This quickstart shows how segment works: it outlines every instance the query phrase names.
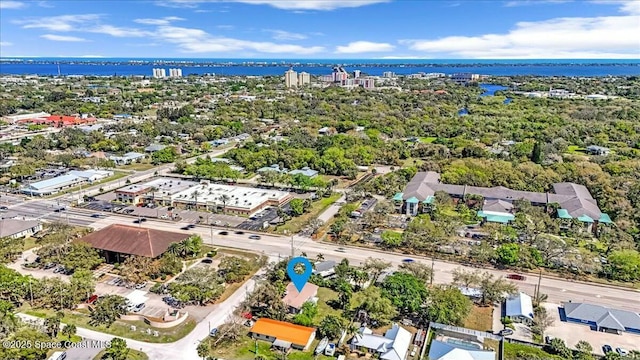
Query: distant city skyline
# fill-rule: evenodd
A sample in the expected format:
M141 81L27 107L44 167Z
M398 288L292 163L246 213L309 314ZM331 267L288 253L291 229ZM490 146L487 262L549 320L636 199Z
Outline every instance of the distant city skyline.
M1 1L0 6L0 57L96 57L183 58L337 59L640 59L640 0L527 0L505 1L309 0L185 0L141 1Z

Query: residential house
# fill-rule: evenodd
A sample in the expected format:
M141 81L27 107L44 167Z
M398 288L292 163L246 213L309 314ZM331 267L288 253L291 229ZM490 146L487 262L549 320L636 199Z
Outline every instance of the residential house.
M110 155L109 160L115 161L113 162L117 165L126 165L131 164L135 162L138 162L143 159L146 158L146 155L141 153L133 152L129 152L121 156L111 156Z
M533 324L534 313L532 299L529 295L521 292L506 299L505 304L505 316L515 322L529 324Z
M595 155L604 156L609 155L610 151L610 149L608 148L595 145L591 145L586 147L586 151L588 154Z
M392 326L384 335L373 334L372 330L366 327L360 328L358 332L351 341L350 345L352 350L357 350L362 352L376 354L380 360L405 360L412 340L412 334L407 330L394 323Z
M286 322L264 318L260 318L254 324L249 333L252 338L268 341L272 343L274 347L286 350L290 348L301 350L307 350L315 338L316 333L316 329L293 324Z
M561 309L561 319L571 322L582 323L590 326L593 330L598 331L620 334L625 331L637 334L640 334L640 315L636 312L607 308L602 306L585 303L566 302Z
M15 239L18 238L29 237L42 230L43 226L39 221L31 220L26 221L15 219L0 219L0 238L4 238L7 237Z
M319 262L314 264L314 269L312 273L312 274L322 276L320 277L326 278L331 276L335 274L335 268L336 262L332 260L328 260L328 261Z
M166 148L166 146L161 144L152 144L148 146L143 150L147 153L153 153L159 151L160 151Z
M305 166L303 168L290 171L288 175L294 175L299 174L312 178L316 177L318 175L318 171L310 169L310 168Z
M89 243L94 248L99 250L108 262L113 262L122 263L125 256L134 255L152 258L157 258L167 251L171 244L180 242L188 238L189 234L164 231L148 228L119 224L112 224L100 230L90 233L77 241Z
M486 332L431 322L429 326L430 339L428 359L433 360L495 360L498 358L496 353L493 348L498 342L502 340L500 336ZM485 345L486 340L491 342Z
M287 286L285 291L285 295L283 301L288 307L289 313L297 314L301 311L303 304L307 302L316 303L318 299L317 296L317 292L319 288L317 285L307 282L301 291L298 291L295 285L290 282Z
M266 172L273 171L281 173L285 173L289 170L285 168L281 168L278 164L273 164L267 167L263 167L257 170L257 173L262 173Z

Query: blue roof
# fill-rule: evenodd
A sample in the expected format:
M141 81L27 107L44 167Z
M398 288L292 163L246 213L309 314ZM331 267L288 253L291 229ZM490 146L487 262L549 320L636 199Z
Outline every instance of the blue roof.
M433 196L427 196L427 198L422 202L425 204L431 204L435 201L435 197Z
M604 223L606 224L613 223L613 222L608 214L604 213L602 213L598 221L600 223Z
M397 201L402 201L403 199L403 193L401 192L397 193L396 193L392 199L392 200Z
M416 197L412 197L408 199L405 201L408 203L418 203L419 201Z
M566 219L572 219L572 217L568 212L566 209L563 209L561 208L557 210L557 214L559 218Z
M587 215L583 215L577 218L580 221L589 223L593 223L594 221L594 219L593 219Z
M292 175L301 174L308 177L313 177L317 175L318 173L318 171L310 169L311 168L305 167L304 168L290 171L289 174Z

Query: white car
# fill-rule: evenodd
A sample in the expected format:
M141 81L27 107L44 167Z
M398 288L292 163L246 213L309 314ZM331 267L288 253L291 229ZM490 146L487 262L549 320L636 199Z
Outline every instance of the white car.
M617 347L619 348L616 348L616 352L620 354L621 356L625 356L629 354L627 350L621 347Z

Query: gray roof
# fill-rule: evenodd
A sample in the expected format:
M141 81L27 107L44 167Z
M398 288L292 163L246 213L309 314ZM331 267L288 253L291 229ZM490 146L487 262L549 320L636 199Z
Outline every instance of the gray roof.
M152 144L143 149L147 152L154 152L162 150L166 148L166 146L161 144Z
M595 323L598 327L602 327L619 330L632 329L640 330L640 315L636 313L629 311L614 309L610 309L602 306L584 303L577 303L569 302L563 304L566 317Z
M334 268L336 264L336 262L332 260L330 260L321 262L315 264L315 268L314 273L318 273L330 270Z
M512 203L502 200L488 200L487 202L486 200L482 209L484 211L502 212L506 213L511 211L514 207Z
M405 360L412 337L411 333L397 324L393 324L391 328L383 336L372 334L371 330L367 328L361 328L359 333L353 338L352 343L353 345L365 347L375 351L380 354L379 358L383 360Z
M38 226L41 223L37 221L26 221L15 219L2 219L0 222L0 237L8 237L21 232Z
M432 360L496 360L496 352L478 349L472 349L465 347L438 340L432 340L429 351L428 358Z

